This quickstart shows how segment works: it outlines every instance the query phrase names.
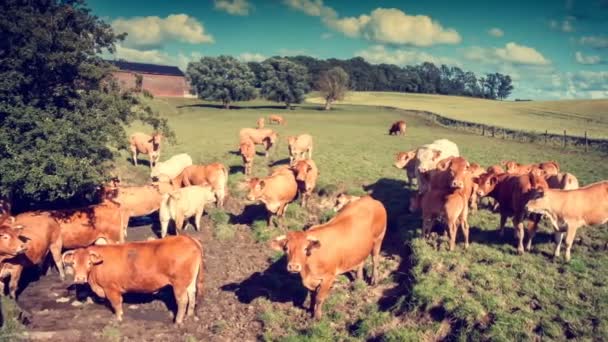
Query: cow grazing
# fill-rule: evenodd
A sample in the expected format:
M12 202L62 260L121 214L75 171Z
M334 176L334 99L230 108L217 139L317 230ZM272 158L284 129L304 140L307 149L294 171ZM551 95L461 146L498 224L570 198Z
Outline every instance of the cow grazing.
M267 158L269 155L269 151L276 143L278 139L278 133L277 133L271 129L262 129L248 128L244 128L239 131L239 142L242 142L246 140L250 140L255 145L263 145L265 149L265 157Z
M255 147L253 142L249 139L245 139L240 142L239 148L240 154L242 158L244 166L244 171L245 175L251 175L255 153Z
M359 196L349 195L345 193L340 193L336 198L336 200L333 208L334 212L338 212L339 211L343 208L350 203L360 199L361 197Z
M159 217L161 224L161 237L165 237L167 233L170 220L175 221L176 234L184 228L184 221L194 217L196 231L200 231L200 223L204 210L205 206L216 201L216 197L211 187L194 185L172 191L163 195L159 212Z
M389 135L401 135L405 136L406 134L406 125L405 121L401 120L393 123L389 129Z
M558 163L554 161L544 162L536 164L530 164L526 165L517 163L516 161L511 160L509 161L502 161L501 163L505 168L506 172L510 174L526 174L531 172L535 170L539 170L540 174L548 176L555 175L559 173L560 169Z
M176 178L185 168L193 164L192 158L188 154L182 153L173 156L169 159L163 162L160 162L152 169L150 177L153 179L159 179L163 177L167 178L169 180Z
M415 160L416 156L416 150L412 150L405 152L400 152L395 155L395 161L394 166L401 169L405 169L409 185L413 185L413 180L416 179L416 164Z
M294 201L297 195L298 185L295 177L292 171L286 167L278 168L269 176L262 178L253 178L248 181L249 192L246 198L250 201L261 201L265 206L268 213L268 225L272 227L272 218L274 214L280 218L284 216L288 204ZM282 220L278 223L282 226Z
M295 175L298 186L298 189L302 197L301 204L302 207L305 207L307 202L311 195L316 185L317 179L319 175L318 169L315 162L310 159L305 159L297 162L293 165L292 169Z
M130 136L129 140L130 144L130 149L132 153L134 165L137 165L137 158L139 153L143 154L147 154L149 158L149 164L151 168L155 166L158 161L160 157L160 152L162 137L161 133L155 133L151 136L140 132L136 132Z
M80 284L88 283L95 294L102 298L107 298L113 308L118 321L122 321L123 314L122 305L122 295L129 292L146 293L154 293L166 286L172 286L177 306L177 312L175 316L175 323L181 325L185 316L193 316L195 312L196 296L202 294L203 276L203 250L201 244L193 238L184 235L148 241L135 242L119 245L92 246L63 253L63 262L67 265L72 265L74 272L74 282Z
M285 119L282 116L278 115L270 115L268 118L269 123L275 123L279 125L286 125L287 123Z
M265 120L264 117L260 117L261 118L258 118L257 122L256 122L258 130L259 129L260 129L264 128L265 124Z
M220 163L213 163L206 165L192 165L185 168L172 182L177 187L185 187L193 185L210 185L216 196L218 207L223 207L224 200L227 194L228 171L224 165Z
M311 292L311 311L315 319L320 319L322 315L322 306L337 276L346 272L355 271L358 279L363 279L363 270L366 259L371 255L373 264L371 280L372 286L376 283L378 276L378 266L380 262L380 249L386 231L387 221L387 214L383 205L378 201L366 196L357 201L351 203L344 208L330 221L322 225L314 226L306 231L295 231L276 238L270 244L273 249L286 252L288 261L287 270L292 273L299 273L304 286Z
M449 157L459 157L459 152L458 147L452 142L446 139L439 139L430 144L424 145L417 149L416 156L416 172L419 188L419 192L424 192L428 190L428 186L422 179L422 174L435 169L437 164L439 161Z
M536 213L546 215L551 222L555 230L555 237L556 247L554 253L554 257L559 257L562 240L565 233L566 237L565 243L566 247L565 258L568 262L571 258L571 249L578 227L585 225L599 225L608 222L608 181L602 181L577 189L569 190L541 189L534 191L530 199L526 205L526 210Z
M527 215L525 208L526 203L529 199L533 189L547 189L548 185L545 179L541 176L535 173L531 173L522 175L513 175L505 173L499 175L486 173L475 180L479 186L477 192L480 197L487 196L491 196L499 203L500 219L500 235L504 236L504 227L508 217L512 217L513 225L515 229L515 236L518 240L518 253L522 254L524 250L523 242L524 238L524 221ZM541 215L531 215L529 218L531 222L528 227L529 239L526 248L529 252Z
M300 134L302 135L288 137L288 146L290 158L290 165L292 165L297 161L306 158L306 154L308 154L308 159L312 159L313 141L312 136L308 134Z
M547 182L550 188L555 189L568 190L579 189L579 184L578 180L573 174L567 173L559 173L557 174L546 177Z
M23 269L34 266L43 264L50 250L50 252L53 260L58 270L61 280L65 278L63 265L61 259L62 245L61 232L61 228L56 220L47 213L33 212L26 212L15 217L15 224L22 227L19 234L27 243L27 249L25 252L3 260L0 270L0 279L10 278L9 285L9 292L12 298L16 298L16 294L19 282Z

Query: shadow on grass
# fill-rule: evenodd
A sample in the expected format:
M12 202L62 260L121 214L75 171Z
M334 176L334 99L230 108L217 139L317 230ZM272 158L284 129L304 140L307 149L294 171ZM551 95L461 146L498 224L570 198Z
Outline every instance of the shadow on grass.
M237 151L228 151L229 154L236 155L240 156L241 155L240 150L235 150Z
M242 212L238 215L230 213L230 217L229 224L238 224L251 225L254 221L264 219L262 220L266 220L268 216L267 210L263 204L251 204L245 206Z
M150 161L146 159L143 159L137 158L137 166L144 165L142 166L150 167ZM129 165L133 165L133 159L130 157L125 158L125 160L131 164Z
M234 110L251 109L255 110L257 109L286 110L285 105L255 105L247 106L231 105L229 110ZM188 105L177 106L177 108L206 108L221 109L225 109L222 104L194 104Z
M269 164L270 167L273 167L281 165L289 165L289 158L285 158L277 160Z
M229 174L233 174L242 173L243 173L243 175L245 170L243 166L237 165L233 165L229 166Z

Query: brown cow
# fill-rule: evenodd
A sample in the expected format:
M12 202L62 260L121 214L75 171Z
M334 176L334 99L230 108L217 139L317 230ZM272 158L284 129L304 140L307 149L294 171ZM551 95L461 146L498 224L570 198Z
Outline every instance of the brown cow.
M172 286L177 306L175 321L178 325L182 324L185 315L190 316L194 315L197 294L202 295L203 271L203 249L199 242L189 236L181 235L154 240L128 243L119 245L91 246L63 253L63 263L73 265L74 271L74 282L79 284L88 283L95 294L102 298L107 298L115 312L118 321L122 321L123 312L122 307L122 295L129 292L148 293L154 293L168 285Z
M270 115L268 118L269 123L275 123L281 125L285 125L287 124L285 119L282 116L278 115Z
M262 129L246 128L242 128L239 133L239 141L240 143L246 140L251 140L254 145L263 145L265 149L265 157L268 158L270 148L277 142L278 138L278 133L277 133L271 129Z
M540 175L533 173L522 175L514 175L505 173L499 175L487 173L476 179L479 186L477 192L480 197L487 196L491 196L499 203L500 219L500 237L504 236L504 229L507 218L512 217L513 225L515 229L515 236L518 240L518 253L522 254L524 250L523 242L524 238L524 221L527 215L526 214L525 206L533 189L547 189L548 185L545 179ZM529 218L530 222L528 226L529 238L526 248L529 252L541 215L531 215Z
M336 198L336 200L333 209L336 212L340 211L343 208L350 203L360 199L362 197L353 195L349 195L345 193L340 193Z
M380 249L386 231L387 221L387 213L382 203L367 196L349 204L330 221L322 225L314 226L306 231L293 231L285 235L275 238L270 244L273 249L286 252L288 261L287 270L292 273L299 273L304 286L311 292L311 310L315 319L320 319L322 315L322 306L337 276L346 272L355 271L358 279L363 279L363 269L367 258L371 255L373 264L371 280L373 286L378 279L378 266L380 262Z
M207 165L192 165L185 168L178 177L172 180L175 187L184 187L194 185L210 185L214 192L216 197L218 207L223 207L224 200L227 194L228 171L224 165L220 163L214 163Z
M540 170L541 174L546 176L555 175L560 171L558 163L554 161L544 162L536 164L532 164L524 165L511 160L512 161L503 161L500 163L506 167L506 173L513 174L526 174L531 172L536 169Z
M290 158L290 165L293 165L295 161L307 158L306 157L306 153L308 153L308 159L312 159L313 141L312 136L308 134L303 134L296 136L291 136L287 138L288 142L288 147Z
M260 129L264 128L265 122L265 121L264 117L260 117L260 119L259 117L257 121L256 125L257 123L257 128Z
M546 215L550 220L555 230L555 237L556 247L554 253L554 257L559 257L561 244L564 234L567 236L565 241L566 247L565 260L569 261L571 257L571 249L578 227L585 225L599 225L608 222L608 181L602 181L578 189L570 190L566 190L544 189L533 192L530 200L526 206L526 210L536 213Z
M136 132L130 136L130 149L132 153L133 157L133 161L134 165L137 165L137 157L139 153L147 154L149 158L149 164L151 168L155 166L160 157L160 152L162 137L161 133L155 133L151 136L140 132Z
M248 181L248 186L250 190L246 198L250 201L261 201L265 206L268 212L268 225L272 227L272 216L276 215L281 219L284 215L288 204L295 200L297 194L298 186L293 172L289 169L285 167L279 168L271 175L264 178L253 178ZM282 225L282 220L280 220L278 225Z
M43 264L49 251L59 272L61 280L65 278L63 266L61 259L62 244L61 233L61 229L57 221L51 217L48 213L32 212L26 212L15 217L15 223L23 227L19 234L27 240L27 250L23 253L3 261L0 272L0 278L4 280L10 276L9 287L9 293L12 298L16 298L17 289L21 274L24 268Z
M406 125L405 121L401 120L393 123L389 129L389 135L401 135L405 136L406 134Z
M307 202L311 195L316 185L317 179L319 175L318 169L315 162L310 159L307 159L296 162L292 168L296 178L298 185L298 189L302 197L301 206L305 207Z
M251 175L253 164L255 153L255 147L253 143L250 139L245 139L240 142L239 149L243 161L244 167L244 175Z
M472 182L472 190L471 195L469 201L469 208L473 210L475 212L478 208L478 201L477 191L478 185L474 182ZM479 164L475 163L471 163L469 167L469 170L473 178L476 178L480 176L486 172Z
M0 222L0 262L5 259L13 257L24 253L27 249L26 239L20 235L24 226L19 225L15 225L11 222L9 223L2 221L4 222Z
M398 152L395 156L395 161L394 166L401 169L405 169L409 185L413 185L413 180L416 179L416 165L415 161L416 155L416 150L412 150L405 152Z
M550 188L555 189L568 190L579 189L579 184L578 180L573 174L567 173L559 173L557 174L546 177L547 182Z

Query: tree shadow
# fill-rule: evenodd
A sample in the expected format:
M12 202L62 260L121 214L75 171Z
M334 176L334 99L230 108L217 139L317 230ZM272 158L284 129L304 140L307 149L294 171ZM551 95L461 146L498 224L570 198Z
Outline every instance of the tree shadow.
M308 291L303 285L299 274L293 274L286 271L286 258L284 255L282 258L273 263L264 271L254 273L246 279L239 283L232 283L222 286L221 290L235 293L238 299L242 303L248 304L256 299L262 297L274 302L286 303L290 302L295 306L302 307L308 295Z
M276 104L278 105L254 105L250 106L230 105L230 110L254 109L259 109L286 110L285 105ZM177 106L177 108L206 108L221 109L225 109L222 104L214 104L200 103L196 104Z
M241 213L237 215L231 213L229 214L230 218L229 223L232 224L238 224L251 225L255 221L261 219L267 219L268 215L266 208L263 204L249 204L251 205L246 205Z
M289 163L289 158L286 158L282 159L276 160L269 164L270 167L274 167L280 165L288 165Z

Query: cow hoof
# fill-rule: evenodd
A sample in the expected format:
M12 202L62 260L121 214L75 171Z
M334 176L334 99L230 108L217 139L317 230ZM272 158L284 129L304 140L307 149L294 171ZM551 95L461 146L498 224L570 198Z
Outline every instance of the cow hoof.
M517 252L518 255L523 255L524 254L524 250L522 249L518 249Z

